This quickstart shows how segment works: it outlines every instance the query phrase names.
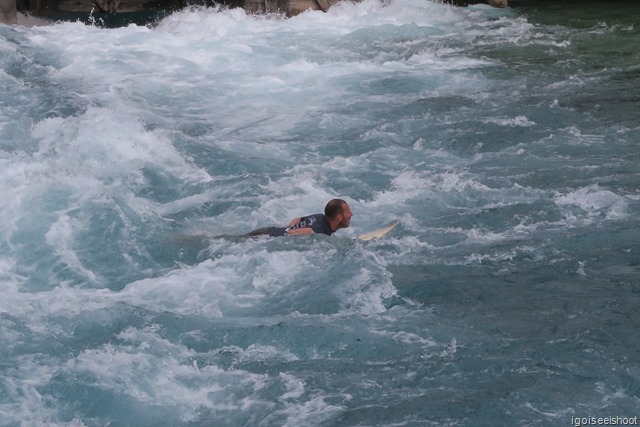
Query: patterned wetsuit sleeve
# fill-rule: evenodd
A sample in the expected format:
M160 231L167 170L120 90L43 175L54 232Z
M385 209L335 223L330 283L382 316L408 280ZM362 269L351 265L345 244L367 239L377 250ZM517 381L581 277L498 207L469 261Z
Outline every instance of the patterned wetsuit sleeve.
M271 237L279 237L287 235L287 228L281 227L272 227L268 228L268 235Z
M287 228L287 232L290 230L306 228L310 228L315 234L320 234L331 235L332 231L329 223L325 215L321 214L315 214L300 218L299 222L293 226Z
M313 230L313 226L316 222L317 220L316 215L311 215L309 216L301 217L298 223L286 228L285 231L285 236L291 230L295 230L299 229L310 228Z
M317 219L315 223L312 227L313 231L318 234L323 234L331 236L333 232L329 223L325 215L321 214L317 214Z
M289 227L271 227L268 231L270 236L275 237L288 235L290 230L311 229L314 233L319 234L331 235L333 232L327 219L324 214L315 214L299 218L299 222Z

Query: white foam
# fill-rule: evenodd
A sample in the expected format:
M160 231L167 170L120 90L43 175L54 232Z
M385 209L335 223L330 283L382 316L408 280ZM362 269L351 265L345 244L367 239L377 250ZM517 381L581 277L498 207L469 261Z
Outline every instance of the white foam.
M525 116L518 116L511 118L492 118L481 120L486 123L493 123L497 124L501 126L518 127L530 127L536 125L536 123L530 120Z
M192 268L175 270L164 276L158 278L146 279L127 285L123 291L117 295L118 299L152 310L164 310L182 315L195 314L206 317L218 318L223 316L223 310L219 305L233 304L234 298L229 288L230 284L239 282L240 278L232 265L227 265L229 256L218 260L208 260ZM259 295L245 294L244 298L256 299Z
M139 174L139 170L145 166L157 166L183 180L194 182L207 182L212 179L206 172L185 161L175 149L169 140L160 135L147 131L137 118L110 109L89 107L84 114L76 118L45 120L34 125L32 135L41 141L40 157L56 153L58 167L72 174L82 174L101 178L105 175L111 176L115 174L128 175L133 172Z
M409 345L418 345L422 347L433 347L439 345L432 337L426 338L419 335L405 331L401 331L399 332L393 333L392 338L397 341Z
M511 261L515 258L524 254L528 255L535 252L535 248L527 247L519 247L503 251L498 251L490 253L472 253L464 258L464 265L479 265L488 262L494 262L498 263L507 261Z
M309 270L313 267L310 262L304 256L294 252L279 252L278 256L270 258L269 262L258 266L256 269L252 282L253 287L258 290L268 290L272 292L291 285L291 280ZM287 276L283 277L282 272L288 272ZM267 256L266 251L262 255Z
M551 411L544 409L539 409L530 402L525 402L523 406L528 409L538 414L544 415L546 417L552 419L556 419L559 423L571 417L569 416L575 412L572 408L560 409L555 411Z
M157 206L156 211L161 215L171 215L199 207L206 203L214 201L216 199L216 195L212 193L202 193L188 196Z
M410 199L428 197L433 192L433 184L430 180L423 177L418 173L413 171L403 171L391 180L391 189L380 192L376 194L374 200L370 205L378 208L383 205L393 205L401 201L405 202Z
M51 225L49 231L45 234L46 242L54 248L54 253L58 256L59 260L69 268L86 278L89 282L94 284L98 282L96 275L90 270L85 267L80 260L77 254L73 249L71 240L74 232L82 228L77 220L74 220L66 214L60 214L56 222Z
M555 202L558 206L565 207L577 207L586 215L585 220L593 220L603 215L607 220L617 220L625 218L628 216L627 210L628 204L624 197L617 194L609 190L602 189L596 184L590 186L581 188L564 194L556 194ZM575 218L574 214L568 213L568 218Z
M124 345L107 344L99 348L86 350L66 363L63 369L67 375L90 375L92 385L128 396L138 402L180 408L179 414L182 421L187 422L195 419L201 409L218 410L239 410L241 401L238 396L231 398L236 394L252 393L264 387L267 376L238 370L226 371L213 365L199 367L188 360L195 354L183 346L174 344L157 336L153 331L128 328L117 337L126 341Z
M26 426L36 425L59 426L58 422L49 422L57 419L56 413L58 409L50 406L47 396L40 393L39 389L50 381L54 373L54 369L46 364L46 359L40 354L35 355L31 354L21 356L15 359L18 363L3 372L3 385L8 392L8 396L13 398L7 403L0 403L0 417L3 423ZM72 427L81 426L80 421L74 420L68 424Z
M45 119L33 124L31 134L40 149L31 155L20 153L9 153L0 159L1 171L0 189L5 197L0 210L4 219L0 227L0 236L7 245L19 251L29 251L29 245L37 244L39 237L51 247L59 265L75 273L91 284L99 284L101 280L98 274L87 267L76 243L76 237L88 232L88 223L98 205L115 212L126 226L144 221L162 223L162 209L156 209L156 204L133 193L145 183L144 170L153 170L166 176L172 176L183 185L195 185L210 182L213 178L204 170L197 167L182 156L164 136L147 130L135 115L104 108L88 107L85 112L74 117ZM25 236L30 236L29 241L25 243Z
M334 400L338 398L345 402L351 400L351 396L347 394L338 396L327 396L317 395L301 403L289 404L285 409L276 411L272 414L276 416L284 416L286 420L282 427L293 427L318 425L332 418L337 414L345 410L346 406L327 403L326 400L330 397Z
M206 33L206 40L213 40L226 39L232 36L245 36L250 33L264 31L265 26L277 25L274 19L266 19L262 17L249 15L241 8L228 9L217 7L211 8L199 8L187 9L174 13L160 22L154 31L170 33L174 36L178 35L182 38L186 38L186 42L191 43L204 39Z
M286 362L290 362L299 360L299 357L287 350L281 350L271 345L265 345L251 344L241 353L239 361L264 362L272 362L277 361Z
M366 261L366 267L361 268L355 277L351 277L346 280L342 281L342 285L336 289L343 312L354 312L366 315L381 313L385 312L384 300L396 294L397 290L392 284L391 273L384 268L387 262L384 258L372 251L361 253Z
M599 134L592 134L583 132L582 130L575 126L572 126L564 130L568 133L569 137L567 141L569 145L599 145L605 143L603 135Z
M293 375L286 373L280 373L279 376L284 382L287 392L286 392L280 396L279 400L284 401L300 398L305 391L305 383Z

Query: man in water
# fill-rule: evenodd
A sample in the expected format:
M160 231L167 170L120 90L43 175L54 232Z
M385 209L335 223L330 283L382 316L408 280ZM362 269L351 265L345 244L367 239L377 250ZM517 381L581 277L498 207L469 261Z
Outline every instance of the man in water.
M273 237L318 234L332 235L336 231L340 229L349 227L351 219L353 215L347 203L341 199L331 199L324 208L324 214L316 214L303 217L295 218L285 227L266 227L255 230L247 234L247 236L255 236L268 235Z

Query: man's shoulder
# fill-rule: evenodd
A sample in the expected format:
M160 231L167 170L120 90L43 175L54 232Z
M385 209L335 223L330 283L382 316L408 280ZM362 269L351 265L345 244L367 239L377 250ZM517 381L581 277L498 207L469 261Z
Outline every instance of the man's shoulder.
M316 222L320 220L326 220L325 215L320 213L316 214L312 214L301 218L301 222L304 221L306 221L312 223Z
M330 224L327 218L324 214L315 214L313 223L310 225L315 233L325 234L330 236L333 232L331 228Z

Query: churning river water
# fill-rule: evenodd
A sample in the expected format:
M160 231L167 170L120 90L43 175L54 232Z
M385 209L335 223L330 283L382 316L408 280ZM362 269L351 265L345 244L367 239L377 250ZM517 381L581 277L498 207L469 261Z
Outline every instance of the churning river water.
M278 15L248 16L241 10L193 9L172 14L155 25L107 29L70 22L28 27L0 25L0 426L391 426L576 425L583 417L634 417L640 415L640 9L638 2L545 3L502 9L479 6L460 8L424 0L365 1L286 19ZM292 217L319 212L331 197L346 198L354 214L350 227L331 236L246 239L238 236L260 226L286 224ZM363 243L354 237L398 219L401 223L385 239Z

